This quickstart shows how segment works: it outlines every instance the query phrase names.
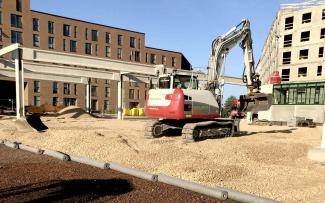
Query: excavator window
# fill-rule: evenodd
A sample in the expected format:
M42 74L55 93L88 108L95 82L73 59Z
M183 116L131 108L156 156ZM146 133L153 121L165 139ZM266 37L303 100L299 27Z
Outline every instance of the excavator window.
M170 82L171 78L169 76L167 77L160 77L159 80L159 89L170 89Z
M197 89L197 81L196 77L194 77L183 75L175 75L174 77L173 88L190 89Z

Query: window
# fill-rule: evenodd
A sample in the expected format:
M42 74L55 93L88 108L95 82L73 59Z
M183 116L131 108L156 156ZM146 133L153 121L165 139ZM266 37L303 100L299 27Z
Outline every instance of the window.
M52 106L58 106L58 97L53 97L52 100Z
M33 18L33 31L39 31L39 19L35 18Z
M325 38L325 28L322 28L320 34L320 39L321 39Z
M98 101L94 99L94 100L91 101L91 110L93 111L97 111L98 107L97 109L98 105Z
M151 54L150 60L151 64L156 64L156 55L155 54Z
M166 65L166 56L162 56L162 64L165 65Z
M123 36L122 35L118 35L118 45L120 45L120 47L123 43Z
M3 36L2 28L0 28L0 41L2 41L2 34Z
M105 97L110 97L110 87L105 87Z
M174 57L172 57L172 67L176 67L176 58Z
M34 96L34 106L40 106L40 96Z
M110 84L110 80L105 80L105 84L108 85Z
M109 101L108 100L104 100L104 111L108 111L109 109Z
M96 30L91 30L92 41L98 41L98 31Z
M310 31L304 31L306 32L301 32L301 42L308 41L309 41L310 35Z
M111 47L110 46L106 46L105 49L105 56L110 58L111 56Z
M318 56L319 58L323 57L324 51L324 47L319 47L319 52Z
M117 57L118 59L122 59L123 55L123 52L121 48L118 48L117 53Z
M40 81L34 81L34 92L36 93L40 93Z
M135 98L134 95L135 97L134 93L134 89L129 89L129 99L134 99Z
M325 9L323 9L322 12L322 20L324 20L325 18Z
M63 27L63 35L66 36L70 36L70 25L64 24Z
M76 52L77 42L73 40L70 40L70 52Z
M50 21L48 21L48 33L53 34L54 34L54 22Z
M293 17L287 17L285 20L285 30L288 30L293 29L293 25L294 19Z
M98 87L96 86L91 86L91 96L93 97L97 97L97 91Z
M281 80L284 81L289 81L290 79L290 69L282 69L282 72L281 76L282 74Z
M303 49L305 50L300 50L299 57L300 61L302 59L308 59L308 49Z
M77 95L77 84L74 84L74 95Z
M85 43L85 54L91 55L92 51L92 47L90 43Z
M40 46L40 38L38 34L33 34L33 46L38 47Z
M112 43L111 42L111 34L107 32L105 34L105 42L108 44Z
M63 88L64 86L63 91L64 89L63 93L66 95L70 95L70 84L68 83L64 83Z
M16 0L16 10L20 12L22 11L22 0Z
M58 93L59 85L58 87L58 82L53 82L52 87L52 92L53 94L57 94Z
M88 40L88 28L86 28L85 31L85 39Z
M77 26L74 26L74 38L77 38Z
M3 6L3 0L0 0L0 8L4 7Z
M131 48L135 48L135 38L134 37L130 37L130 46Z
M0 24L2 24L2 11L0 11Z
M74 106L76 103L76 99L74 98L63 98L63 102L64 106Z
M22 28L22 16L17 15L13 14L11 14L11 26L14 27L18 28Z
M317 69L317 76L321 76L322 74L322 66L318 66Z
M283 57L282 64L290 64L291 62L291 52L283 52Z
M135 53L135 60L136 62L140 62L140 52L138 51L133 52Z
M66 51L66 39L63 39L63 51Z
M298 77L306 77L307 75L307 67L300 67L302 68L298 68Z
M11 32L11 42L14 43L18 43L22 44L23 43L22 32L12 31Z
M54 49L54 37L48 37L48 48L50 49Z
M311 21L311 11L310 13L306 13L302 15L302 24L306 23L310 23Z
M301 84L288 84L274 85L273 89L274 95L274 104L282 104L280 105L287 104L324 104L324 83L303 83Z

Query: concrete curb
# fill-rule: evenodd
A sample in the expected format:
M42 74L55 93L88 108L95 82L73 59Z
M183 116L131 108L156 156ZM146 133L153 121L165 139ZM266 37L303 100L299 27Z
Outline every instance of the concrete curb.
M179 187L196 192L210 196L221 200L225 200L228 198L228 194L225 190L221 190L210 187L205 186L195 183L188 181L187 181L173 177L167 176L162 174L158 174L158 182L160 182L171 185Z
M40 149L34 148L30 146L4 140L0 140L0 145L3 141L3 144L11 148L24 150L38 154L42 154L46 155L65 161L74 161L79 163L88 165L103 169L111 169L122 173L140 178L146 180L155 182L159 182L178 187L183 188L187 190L192 191L222 200L225 200L229 198L235 200L242 202L259 203L278 203L281 201L276 201L271 199L260 197L246 193L220 187L210 187L184 180L162 174L158 174L158 175L145 172L139 169L129 168L116 163L108 163L74 155L70 156L61 152L45 149Z
M251 194L238 191L230 189L228 189L220 187L215 187L216 189L223 190L227 192L228 192L228 198L238 201L242 202L253 203L280 203L280 201L277 201L270 199L257 196Z
M74 155L70 155L70 160L76 162L92 166L103 169L109 169L109 163L105 163L105 162L95 160L84 157L82 157Z
M38 154L40 155L44 153L44 150L32 147L27 145L21 144L19 144L19 148L23 150L28 151L33 153Z
M133 176L150 181L156 182L157 180L157 175L148 173L138 169L129 168L118 164L116 163L109 163L109 168L116 171Z
M45 149L41 149L44 150L43 154L46 155L56 158L57 158L63 161L69 161L70 159L70 157L68 155L61 152L51 150Z
M19 149L19 144L17 142L13 142L5 140L4 143L5 146L15 149Z

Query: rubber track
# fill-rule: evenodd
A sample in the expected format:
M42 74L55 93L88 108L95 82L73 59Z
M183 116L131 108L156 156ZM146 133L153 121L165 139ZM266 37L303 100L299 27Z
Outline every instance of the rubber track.
M155 136L154 136L153 132L153 128L155 125L160 123L160 121L158 120L151 120L153 121L148 121L145 126L145 134L144 132L145 137L150 139L154 138L158 138Z
M232 135L231 131L225 129L224 127L224 130L220 129L222 130L218 131L218 134L214 136L203 136L195 135L193 134L198 133L193 130L198 127L208 127L206 126L217 124L221 126L225 126L230 124L229 122L225 122L209 121L204 121L206 122L192 123L185 124L182 130L182 137L188 141L190 141L192 142L207 138L229 137L232 136Z

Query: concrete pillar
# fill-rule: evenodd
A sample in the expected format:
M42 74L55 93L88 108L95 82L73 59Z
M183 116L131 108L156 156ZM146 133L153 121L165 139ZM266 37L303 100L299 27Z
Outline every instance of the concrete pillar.
M17 52L17 56L15 60L15 74L16 92L16 115L17 119L19 119L23 117L25 117L24 100L24 85L23 66L22 58L23 50L20 48L19 48L15 51Z
M323 149L325 149L325 124L324 122L322 129L322 134L321 147Z
M88 82L86 86L86 112L91 113L91 78L88 78Z
M320 148L316 147L312 148L308 151L307 157L312 160L315 161L325 163L325 123L323 124L322 133L322 137L321 144Z
M120 80L118 82L118 118L119 120L123 120L123 110L122 106L123 100L122 102L123 98L122 92L123 84L122 86L123 82L123 74L120 74Z

